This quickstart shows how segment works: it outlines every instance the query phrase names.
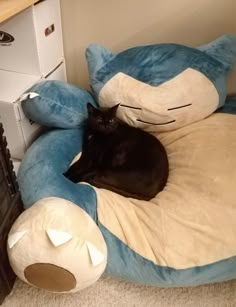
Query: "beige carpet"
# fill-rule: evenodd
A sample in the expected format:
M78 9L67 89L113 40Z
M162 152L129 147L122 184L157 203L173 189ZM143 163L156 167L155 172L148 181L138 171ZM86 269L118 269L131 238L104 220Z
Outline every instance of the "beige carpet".
M178 307L203 307L207 306L214 307L236 307L236 280L234 281L191 288L161 288L142 286L124 281L117 280L110 277L103 277L95 284L89 288L75 294L59 295L46 292L29 286L21 281L17 280L12 292L5 300L1 307L81 307L101 307L111 306L124 307Z

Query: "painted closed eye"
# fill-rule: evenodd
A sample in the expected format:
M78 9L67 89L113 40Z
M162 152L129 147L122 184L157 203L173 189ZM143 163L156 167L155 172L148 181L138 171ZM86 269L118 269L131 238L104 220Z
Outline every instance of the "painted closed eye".
M159 123L155 123L147 121L145 121L139 118L137 118L136 121L146 124L151 125L166 125L171 124L176 122L176 120L171 120L167 122ZM169 108L166 110L169 111L167 112L172 111L188 107L189 107L193 104L189 103L191 104L180 105L175 107ZM133 109L138 110L142 110L142 108L138 107L131 106L122 104L120 104L121 107Z
M175 120L167 121L169 122L159 123L155 123L147 121L145 121L139 118L137 118L136 121L146 124L151 125L166 125L171 124L175 122ZM133 109L138 110L142 110L142 108L138 107L131 106L122 104L120 104L121 107ZM168 110L169 112L169 109Z
M150 121L145 121L140 119L136 119L136 121L146 124L151 125L166 125L171 124L175 122L176 122L176 120L172 120L167 122L158 123L148 122Z
M166 109L168 110L166 111L170 111L184 108L191 106L193 104L189 103L191 104L187 104L174 107Z

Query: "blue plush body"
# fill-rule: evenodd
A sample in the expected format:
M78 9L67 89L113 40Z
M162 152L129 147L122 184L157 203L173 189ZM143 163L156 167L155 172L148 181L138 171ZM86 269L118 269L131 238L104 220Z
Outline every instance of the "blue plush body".
M105 239L108 250L108 260L106 273L122 278L146 284L161 286L192 286L207 283L227 280L235 278L236 274L236 257L224 260L208 265L186 269L178 270L168 267L159 266L140 256L128 247L117 238L100 223L97 218L97 213L96 194L94 190L91 186L83 184L74 184L63 176L63 174L76 154L81 151L81 139L82 129L76 129L60 130L56 129L47 133L39 138L29 149L22 163L18 176L18 180L25 208L28 208L41 198L53 196L60 197L69 200L83 208L97 223ZM219 112L223 112L236 114L236 99L232 98L227 101L225 105Z
M87 115L86 104L90 101L94 106L96 103L91 95L85 90L55 81L40 84L29 91L39 93L39 96L23 102L23 108L28 117L43 125L56 128L67 128L65 129L55 129L39 137L29 149L24 158L19 171L18 178L21 193L25 208L28 208L41 198L55 196L69 200L81 207L95 220L105 239L108 250L108 260L106 272L118 277L146 284L161 286L190 286L213 282L228 280L236 277L236 256L207 265L190 267L185 269L176 269L166 266L157 265L136 253L126 245L100 223L97 214L97 199L95 190L87 184L74 184L63 176L76 154L81 151L82 145L83 122ZM89 65L91 84L96 95L98 95L103 86L112 76L121 71L150 85L157 86L179 74L184 70L190 67L203 73L215 86L219 94L219 112L232 113L236 115L235 98L229 99L224 106L226 93L225 88L225 76L233 64L236 52L236 38L225 36L219 40L197 49L171 44L158 45L133 48L115 55L103 48L96 46L92 46L86 51L89 58ZM95 53L99 55L95 62Z

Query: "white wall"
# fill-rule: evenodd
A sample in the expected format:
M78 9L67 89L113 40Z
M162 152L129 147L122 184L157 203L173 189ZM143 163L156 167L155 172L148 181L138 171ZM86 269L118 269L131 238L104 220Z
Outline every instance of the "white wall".
M174 42L187 44L193 46L205 43L224 33L236 33L236 0L61 0L62 16L65 52L69 82L88 88L88 76L86 63L84 54L86 46L90 43L95 43L100 44L114 51L119 51L128 47L144 44L163 42ZM236 68L228 81L229 93L236 92Z

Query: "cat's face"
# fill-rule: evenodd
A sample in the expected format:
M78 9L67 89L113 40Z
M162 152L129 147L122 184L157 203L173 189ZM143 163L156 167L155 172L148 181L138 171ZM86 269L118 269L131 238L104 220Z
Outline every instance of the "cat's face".
M89 103L87 104L88 114L88 121L89 125L92 129L102 133L107 134L111 133L115 131L118 125L118 121L116 118L116 112L119 105L117 105L111 108L98 109L92 106L93 105Z

